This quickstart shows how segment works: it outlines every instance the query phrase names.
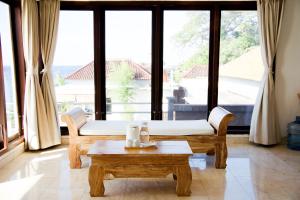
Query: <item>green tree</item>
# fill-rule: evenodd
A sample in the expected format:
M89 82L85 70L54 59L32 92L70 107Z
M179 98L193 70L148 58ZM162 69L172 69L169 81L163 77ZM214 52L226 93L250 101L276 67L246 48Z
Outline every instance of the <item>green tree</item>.
M259 45L259 36L257 22L257 15L253 12L245 12L239 11L241 12L226 12L222 13L222 17L221 32L220 38L222 49L220 53L220 63L225 64L247 52L251 47Z
M113 82L113 83L117 85L117 89L113 91L113 96L119 101L123 103L125 103L124 106L124 111L129 112L133 112L134 110L131 106L127 104L133 100L133 97L135 93L134 91L133 84L134 74L127 63L123 62L118 65L113 66L113 71L110 78ZM125 115L125 119L129 119L128 120L132 119L133 115L131 113Z
M209 22L209 15L206 14L208 13L194 12L190 12L192 13L187 13L189 20L182 28L183 29L173 36L173 40L174 39L176 44L183 48L188 47L199 47L206 43L209 39Z
M62 102L60 106L60 111L58 112L64 113L68 111L69 109L70 111L70 104L66 102Z
M57 74L55 78L55 82L54 80L56 86L62 86L66 84L65 81L65 79L59 74Z
M130 102L130 99L131 101L134 94L134 93L132 85L134 74L130 68L127 63L123 62L118 65L113 66L113 70L114 70L111 74L111 80L117 85L118 85L117 89L115 91L115 95L117 98L119 100L126 103Z
M222 12L222 16L220 40L222 48L220 54L220 63L225 64L247 52L251 47L259 45L259 37L257 23L257 15L253 12L241 12L238 11L234 12ZM190 48L192 47L197 49L185 62L180 65L175 72L175 80L180 80L181 72L198 65L208 65L209 39L209 14L198 12L188 13L188 21L178 33L173 36L174 43L181 48Z

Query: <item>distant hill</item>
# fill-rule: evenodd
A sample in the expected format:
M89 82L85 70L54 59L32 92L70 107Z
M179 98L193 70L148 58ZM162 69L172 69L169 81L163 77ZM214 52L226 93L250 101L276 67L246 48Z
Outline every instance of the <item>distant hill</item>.
M52 71L54 79L57 75L59 75L64 78L65 78L76 71L82 67L83 66L53 66Z
M4 66L4 72L5 90L5 98L7 103L12 103L13 101L13 91L12 86L13 86L11 70L10 66ZM54 66L52 69L53 76L54 78L58 75L59 75L65 78L66 77L71 74L78 70L82 66Z

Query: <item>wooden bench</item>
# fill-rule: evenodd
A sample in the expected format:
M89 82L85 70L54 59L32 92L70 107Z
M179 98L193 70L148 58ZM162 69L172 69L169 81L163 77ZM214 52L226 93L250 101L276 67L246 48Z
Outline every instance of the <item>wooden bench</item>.
M150 140L162 141L163 140L187 140L194 154L195 153L207 153L211 155L215 154L215 168L226 168L227 152L226 138L228 123L234 119L233 114L220 107L215 107L210 113L208 121L204 120L174 121L149 121ZM95 120L88 121L84 111L80 108L75 108L61 116L62 120L67 124L69 132L69 152L70 168L80 168L81 164L80 155L86 155L89 145L94 143L98 140L125 140L125 130L117 132L112 132L105 130L106 125L110 123L119 123L121 128L125 126L124 121L118 122ZM172 128L179 131L175 134L165 129L160 129L166 126L167 123L171 130ZM189 130L182 129L182 126L189 127ZM87 130L87 127L92 127L95 131L91 130ZM201 126L194 126L198 121ZM103 130L101 130L101 125L103 126ZM118 125L113 127L118 128ZM206 128L203 130L202 126ZM182 130L184 133L180 133Z

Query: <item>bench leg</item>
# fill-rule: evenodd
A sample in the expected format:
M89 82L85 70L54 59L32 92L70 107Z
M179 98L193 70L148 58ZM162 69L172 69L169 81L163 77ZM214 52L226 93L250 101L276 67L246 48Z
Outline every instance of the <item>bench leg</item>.
M226 168L227 152L227 147L226 142L221 142L223 143L216 144L215 147L215 167L218 169L224 169Z
M69 156L70 168L74 169L77 168L81 168L80 151L78 144L69 144Z

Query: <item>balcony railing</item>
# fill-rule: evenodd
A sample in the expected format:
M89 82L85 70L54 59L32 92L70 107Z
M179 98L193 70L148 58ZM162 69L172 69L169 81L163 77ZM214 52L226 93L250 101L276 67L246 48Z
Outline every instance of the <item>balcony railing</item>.
M173 103L169 102L163 104L163 120L192 120L207 119L207 105L199 104L187 104ZM142 116L149 118L151 111L151 102L137 102L131 103L115 102L111 102L106 104L107 108L107 115L111 117L115 115L121 116L122 115L129 115L133 116L133 119L138 119ZM230 125L233 126L248 126L250 125L253 108L253 105L220 105L231 112L235 114L236 118ZM58 102L58 108L62 108L64 105L64 109L66 109L66 104L70 110L73 107L81 107L90 117L94 117L94 104L85 102L78 103L74 102ZM59 109L59 115L66 111ZM123 108L127 106L131 107L132 110Z

